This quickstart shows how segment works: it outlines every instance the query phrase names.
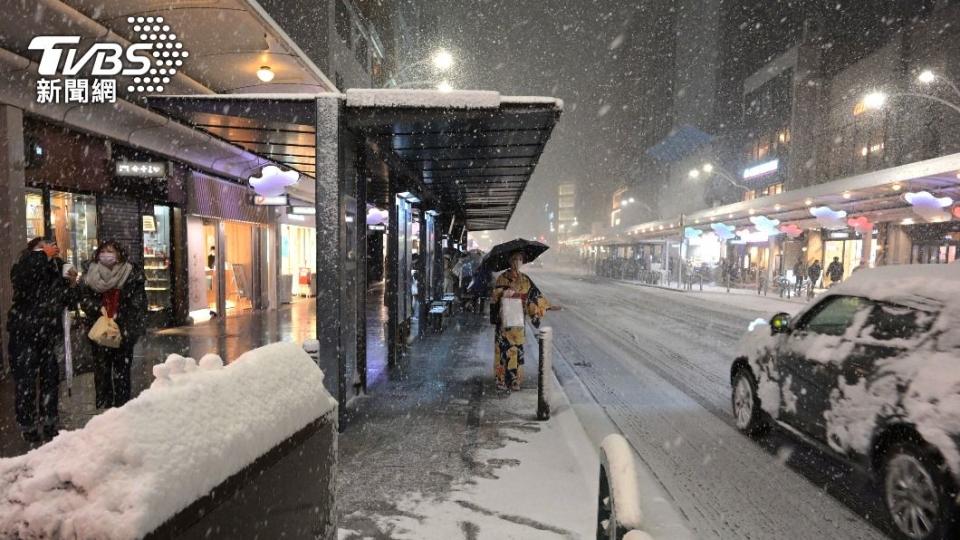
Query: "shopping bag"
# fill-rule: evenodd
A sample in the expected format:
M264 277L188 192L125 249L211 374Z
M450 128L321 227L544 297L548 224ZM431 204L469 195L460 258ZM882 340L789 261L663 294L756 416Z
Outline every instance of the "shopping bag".
M500 302L501 306L501 317L502 327L509 328L524 327L524 322L523 303L521 297L513 297L509 298L503 297Z
M97 320L89 331L88 336L91 340L101 346L112 348L119 348L122 339L119 327L113 319L107 316L106 308L101 308L102 315Z

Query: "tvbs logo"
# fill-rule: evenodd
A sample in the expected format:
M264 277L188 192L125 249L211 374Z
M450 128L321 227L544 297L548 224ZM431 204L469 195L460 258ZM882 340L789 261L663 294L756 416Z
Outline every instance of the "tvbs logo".
M42 76L37 82L37 103L114 103L117 98L117 77L128 78L127 93L160 93L183 64L183 59L190 56L163 17L128 17L127 22L131 24L134 38L140 38L126 47L114 42L96 42L81 52L80 48L81 36L36 36L29 45L29 49L42 51L38 72Z

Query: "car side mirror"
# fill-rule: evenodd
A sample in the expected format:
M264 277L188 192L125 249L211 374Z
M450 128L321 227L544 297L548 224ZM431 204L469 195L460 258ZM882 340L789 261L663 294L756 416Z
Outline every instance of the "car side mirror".
M791 320L790 315L784 312L776 313L771 319L770 322L771 334L774 335L784 333L788 333L790 328L790 322Z

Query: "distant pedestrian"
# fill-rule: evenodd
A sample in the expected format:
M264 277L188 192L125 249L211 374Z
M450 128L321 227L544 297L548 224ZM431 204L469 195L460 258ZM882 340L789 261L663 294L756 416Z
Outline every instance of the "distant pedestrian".
M820 278L822 271L822 267L819 260L814 260L814 262L808 267L807 274L811 282L810 289L811 293L816 286Z
M119 347L114 348L92 343L94 358L94 373L96 392L96 405L98 409L123 406L131 397L131 385L130 376L134 348L138 340L145 333L147 305L144 272L139 266L129 262L125 252L116 242L108 241L101 244L94 254L94 258L83 277L83 288L81 306L88 317L95 321L103 314L113 319L120 329L121 339Z
M836 283L842 281L844 273L844 265L840 262L838 257L834 257L832 262L828 265L827 269L827 273L831 280L831 286Z
M802 256L797 258L797 260L793 268L793 271L795 279L795 289L796 295L799 295L802 289L804 281L806 277L806 267L804 262Z
M76 270L69 269L64 277L57 242L38 237L31 240L11 270L11 282L13 290L13 301L8 317L7 328L10 335L9 352L15 387L15 401L16 419L23 439L32 444L52 439L58 432L59 365L54 350L55 344L62 340L63 330L62 317L65 309L76 298L72 289L76 279Z
M525 329L521 321L519 326L505 327L505 322L496 316L499 312L500 303L503 299L520 298L525 317L531 317L537 324L551 305L526 274L520 272L520 267L525 263L523 252L515 252L510 257L510 268L498 276L494 285L491 302L491 318L496 320L494 363L496 382L498 390L520 390L523 376Z

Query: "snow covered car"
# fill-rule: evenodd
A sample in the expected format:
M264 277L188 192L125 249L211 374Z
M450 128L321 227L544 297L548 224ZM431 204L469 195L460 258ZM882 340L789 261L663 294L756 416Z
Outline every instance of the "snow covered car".
M756 320L741 343L731 369L732 405L737 429L755 435L774 423L852 464L870 471L883 487L883 499L897 534L910 539L957 538L960 473L960 264L943 265L902 265L859 271L794 317L781 312L768 321Z

